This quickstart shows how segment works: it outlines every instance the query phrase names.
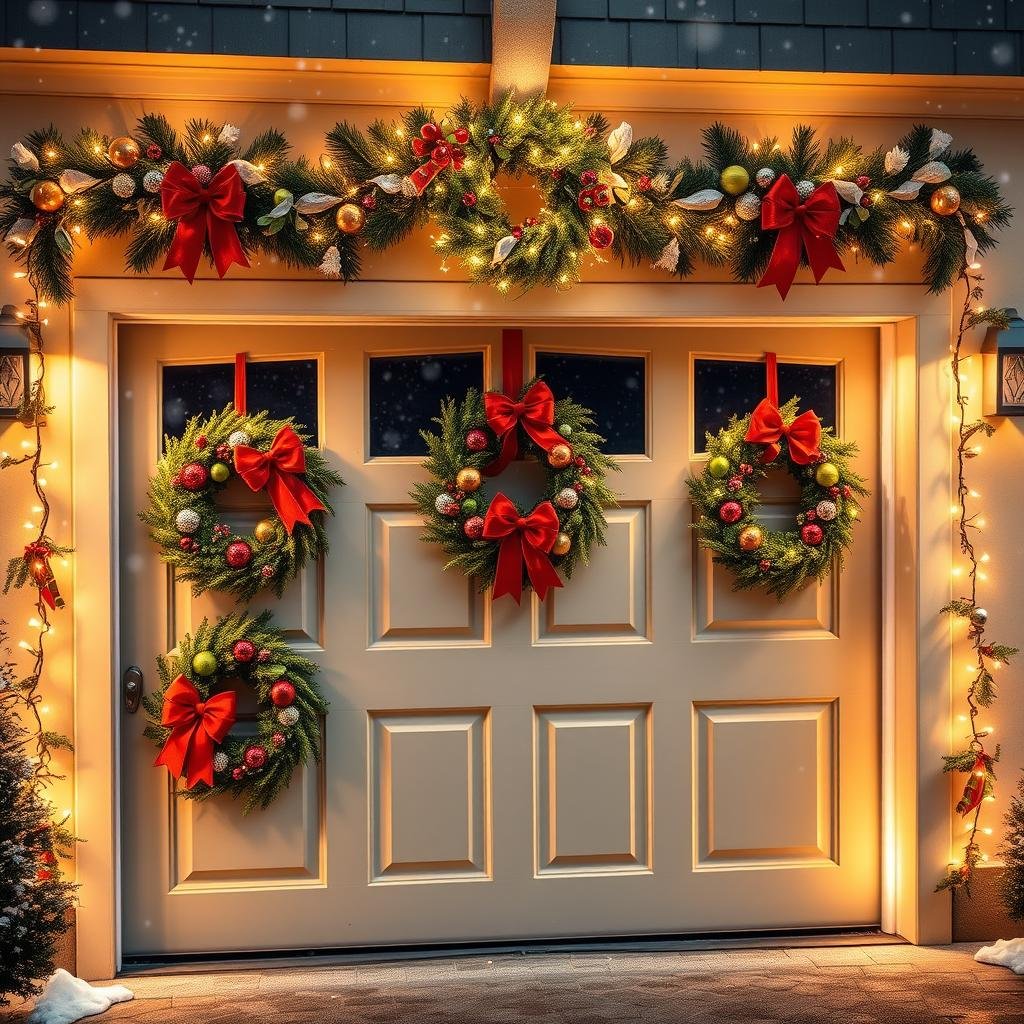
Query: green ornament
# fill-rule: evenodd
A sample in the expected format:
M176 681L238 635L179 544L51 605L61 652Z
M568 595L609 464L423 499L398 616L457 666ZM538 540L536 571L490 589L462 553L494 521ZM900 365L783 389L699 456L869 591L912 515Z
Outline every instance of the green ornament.
M560 435L566 438L570 437L572 433L572 427L568 423L564 423L558 426L558 431Z
M195 654L192 660L192 666L195 673L202 677L208 677L213 675L217 670L218 664L216 656L210 651L202 651Z
M211 478L216 482L221 483L227 481L230 475L230 469L225 463L217 462L211 466L210 473Z
M721 186L725 192L731 195L739 195L747 189L750 179L747 170L739 165L731 165L722 171L720 177Z
M724 479L729 473L731 468L729 460L723 456L719 455L711 458L708 465L709 472L714 479Z
M277 189L274 194L274 198L273 199L275 207L283 202L292 195L288 189L282 187Z
M477 512L478 504L475 498L467 498L462 502L461 509L464 514L471 514Z
M815 478L817 483L823 487L830 487L836 485L840 478L840 472L834 464L826 462L818 466L815 472Z

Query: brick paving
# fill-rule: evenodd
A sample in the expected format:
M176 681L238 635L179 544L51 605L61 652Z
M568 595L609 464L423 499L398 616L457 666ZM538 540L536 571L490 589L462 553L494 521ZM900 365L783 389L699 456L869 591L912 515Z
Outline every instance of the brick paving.
M286 968L201 974L135 976L124 979L137 998L89 1021L132 1021L141 1024L305 1024L392 1024L399 1021L420 1024L632 1024L709 1024L798 1022L816 1024L1024 1024L1024 979L1002 968L978 964L972 959L979 943L930 948L896 945L648 952L526 953L309 968ZM25 1009L10 1011L4 1022L25 1022Z

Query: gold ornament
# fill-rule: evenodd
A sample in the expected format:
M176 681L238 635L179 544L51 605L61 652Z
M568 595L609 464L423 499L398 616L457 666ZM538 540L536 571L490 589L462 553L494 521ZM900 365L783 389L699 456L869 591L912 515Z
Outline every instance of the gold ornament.
M838 483L840 476L838 468L832 463L825 462L819 465L815 471L815 479L819 486L824 487L830 487L834 486Z
M125 136L114 138L108 148L108 156L112 164L122 169L128 169L135 165L140 157L140 147L132 138Z
M950 216L956 213L960 206L961 199L959 191L952 185L944 185L933 192L930 201L932 211L941 216Z
M61 208L65 201L64 193L57 183L44 180L36 183L32 188L30 194L30 199L37 209L44 212L53 212Z
M568 466L572 460L572 452L570 446L563 444L556 444L547 452L547 460L550 466L555 469L562 469Z
M338 229L346 234L355 234L362 230L365 223L365 214L362 208L353 203L346 203L339 207L336 214L336 221Z
M263 519L257 523L254 529L254 536L257 542L262 543L267 543L274 539L276 535L276 528L273 519Z
M464 492L472 492L478 490L481 485L481 474L476 468L466 467L459 471L456 477L456 485L458 489Z
M762 529L756 525L752 525L743 528L738 535L738 543L741 550L745 552L751 552L760 548L763 543L764 538Z
M739 165L732 165L721 171L720 182L723 190L730 195L739 195L747 190L750 179L749 174L746 169Z
M571 539L569 535L561 531L557 536L553 546L551 550L554 555L561 556L566 554L571 549Z

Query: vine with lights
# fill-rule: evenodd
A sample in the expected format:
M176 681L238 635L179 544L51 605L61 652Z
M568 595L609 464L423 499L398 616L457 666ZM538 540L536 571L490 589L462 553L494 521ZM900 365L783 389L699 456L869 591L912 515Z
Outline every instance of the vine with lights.
M133 272L179 268L191 282L205 253L222 278L232 264L247 266L253 254L348 281L359 277L361 249L387 251L403 243L415 227L430 223L443 270L456 261L472 280L489 283L504 293L542 286L567 289L579 280L587 263L609 256L686 277L698 263L729 267L737 280L775 286L784 299L800 266L808 266L818 282L829 269L844 270L843 255L891 264L905 240L918 242L924 252L923 279L931 291L942 291L996 242L991 229L1007 224L1011 212L972 149L953 150L951 135L919 124L891 148L866 152L849 137L821 143L812 128L798 125L787 148L771 137L750 141L733 128L717 123L703 130L703 158L670 162L663 138L636 136L627 121L612 130L601 115L578 116L570 106L510 93L491 104L463 100L442 118L419 106L395 122L374 121L365 131L341 122L326 134L326 154L317 162L292 157L284 134L268 128L243 150L238 127L191 119L180 136L161 114L142 116L133 134L110 138L86 127L68 144L54 127L35 132L12 148L10 174L0 185L0 228L14 257L24 263L46 299L62 304L71 298L75 248L83 239L127 235L126 266ZM534 214L514 223L502 199L500 178L533 178L543 200Z

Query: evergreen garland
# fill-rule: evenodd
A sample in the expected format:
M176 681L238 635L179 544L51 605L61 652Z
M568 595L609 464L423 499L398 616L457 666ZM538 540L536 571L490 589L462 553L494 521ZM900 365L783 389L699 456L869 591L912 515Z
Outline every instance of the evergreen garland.
M480 592L494 583L500 541L466 536L467 520L486 517L490 502L483 487L470 493L458 492L456 482L459 471L466 468L480 470L498 458L500 443L488 427L481 392L470 388L461 402L449 398L442 403L441 416L433 418L440 428L439 433L420 431L430 451L423 465L432 479L416 484L410 493L425 521L423 540L439 545L450 557L444 569L455 568L476 579ZM593 545L604 545L606 522L603 509L617 504L605 478L608 472L620 468L599 449L604 439L592 431L592 412L565 398L555 404L555 426L571 448L575 460L563 469L553 469L546 460L545 453L518 427L520 451L536 457L545 470L545 487L535 506L546 500L553 504L558 514L560 531L569 537L571 545L565 554L550 554L551 563L569 579L580 564L587 564ZM467 446L467 435L475 429L486 433L488 446L475 452ZM559 503L559 495L568 489L577 496L571 508ZM439 504L446 504L445 497L451 497L452 514L441 513ZM529 381L518 397L527 392L536 379ZM524 568L523 588L531 586Z
M812 580L823 580L833 568L842 571L845 553L853 542L853 525L860 511L856 498L868 495L864 479L851 469L850 460L858 453L856 444L838 439L829 427L822 431L820 442L823 463L833 465L839 473L834 484L823 486L815 477L822 464L801 466L791 460L785 438L780 443L782 449L777 459L767 467L761 460L765 446L744 440L751 420L749 416L734 418L716 434L706 433L707 466L699 476L689 478L688 485L696 516L693 526L703 547L712 552L714 561L732 571L735 590L763 587L780 599ZM786 469L800 484L801 494L797 525L815 521L823 531L820 545L804 544L799 530L768 530L757 520L756 511L761 502L757 486L775 464ZM753 526L760 528L763 541L755 549L741 550L740 533ZM723 522L719 512L725 502L736 502L743 512L734 523ZM789 424L796 418L799 399L793 397L779 408L784 423ZM832 518L825 519L818 513L823 502L831 506Z
M441 119L423 106L410 110L397 122L375 121L364 130L342 122L328 132L324 159L291 158L286 137L270 128L242 150L234 128L191 119L180 136L160 114L146 114L135 126L141 157L125 170L107 156L111 140L86 127L68 144L54 127L34 132L14 149L8 178L0 184L0 232L48 301L65 304L71 297L75 246L90 237L128 236L126 263L133 272L150 272L169 248L176 226L162 216L159 181L171 160L216 171L233 162L246 186L245 212L237 231L243 250L350 281L360 274L360 242L375 250L389 250L429 221L434 248L444 262L455 259L471 278L515 294L537 286L568 288L579 280L588 258L600 260L602 251L631 264L650 264L685 278L701 263L730 266L736 281L757 281L768 265L778 232L761 228L760 203L773 182L785 173L795 184L834 182L841 201L840 225L834 241L839 254L884 265L893 261L905 241L918 241L924 254L923 279L933 293L944 290L996 244L993 229L1007 225L1012 213L972 149L953 150L949 135L918 124L891 149L866 152L849 137L821 142L812 128L797 125L787 148L772 137L751 141L719 122L703 129L703 157L672 162L660 137L636 138L625 121L613 132L599 113L585 118L544 97L520 98L511 92L491 104L463 100ZM509 219L496 177L533 178L540 194L536 214L518 225ZM31 190L39 181L60 182L67 199L58 211L42 212L32 203ZM943 217L932 211L935 190L951 187L959 193L959 210ZM432 150L423 141L438 132L450 161L431 167ZM349 233L335 221L340 207L353 205L357 233ZM416 174L424 167L437 172L428 184Z
M245 797L244 814L258 806L265 809L290 783L295 768L321 758L321 719L327 712L327 704L313 678L318 666L295 652L272 624L272 613L268 610L254 617L246 613L226 616L212 623L205 618L193 635L186 635L171 654L157 658L161 688L142 697L149 720L143 734L162 747L171 732L161 724L164 695L171 682L181 673L197 688L204 700L234 678L240 678L254 688L259 707L256 722L256 735L229 735L217 752L213 787L200 783L191 789L178 791L180 796L201 800L222 793ZM283 679L294 685L295 702L279 709L271 703L271 686ZM211 676L201 676L194 670L193 659L202 652L212 652L218 665ZM256 770L246 767L246 751L260 745L266 754L265 766ZM251 644L255 655L246 663L236 658L236 645L241 641ZM293 707L298 715L288 713Z

